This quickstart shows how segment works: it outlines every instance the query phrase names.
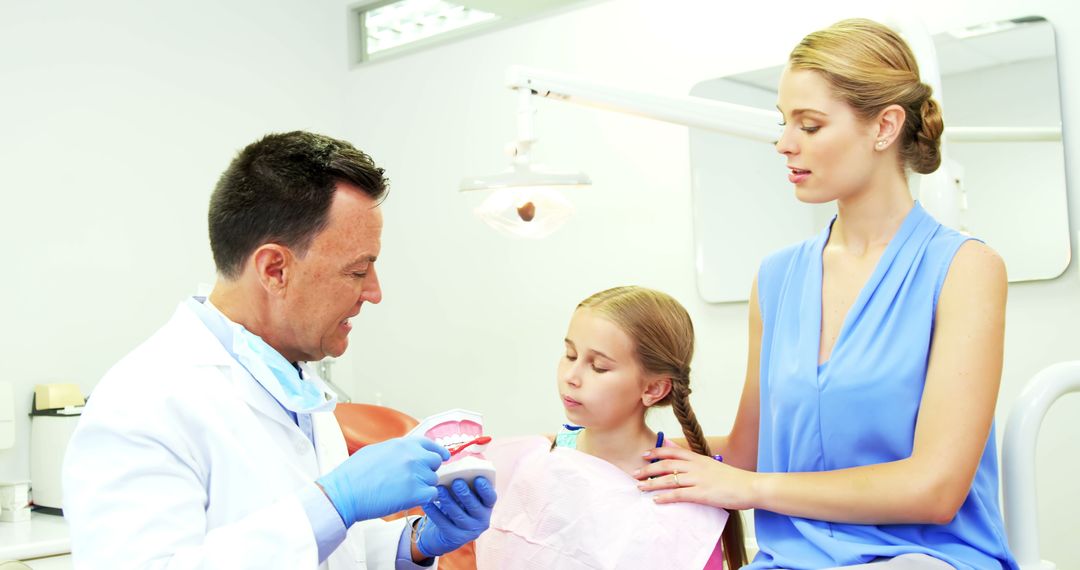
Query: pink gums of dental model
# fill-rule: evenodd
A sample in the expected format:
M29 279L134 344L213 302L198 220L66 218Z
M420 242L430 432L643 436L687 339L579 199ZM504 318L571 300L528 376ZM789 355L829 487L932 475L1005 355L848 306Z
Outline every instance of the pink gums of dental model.
M472 445L485 445L491 442L491 436L480 436L470 441L453 448L449 450L452 457L453 456L464 450L466 448Z

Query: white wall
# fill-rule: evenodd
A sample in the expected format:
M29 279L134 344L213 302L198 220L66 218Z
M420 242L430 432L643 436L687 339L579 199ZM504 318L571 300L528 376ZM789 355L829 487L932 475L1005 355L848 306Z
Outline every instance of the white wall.
M686 129L549 102L540 102L538 155L553 166L586 170L596 185L571 196L580 210L574 222L544 242L510 242L471 217L469 210L482 198L455 192L460 176L503 169L502 147L513 138L513 96L500 85L508 63L528 64L638 88L683 94L700 80L777 63L803 34L839 18L866 13L859 2L738 4L706 1L611 0L440 48L346 72L343 1L196 0L179 4L14 0L0 4L0 229L10 269L0 289L0 339L7 377L15 382L20 409L16 448L0 451L0 480L28 477L27 410L34 383L75 380L88 392L108 367L164 321L180 298L213 276L204 220L210 188L237 149L266 132L303 128L351 139L388 169L392 183L380 269L386 300L356 321L352 350L335 369L335 377L359 400L378 400L420 416L458 405L483 411L494 434L552 431L563 418L554 390L554 369L571 309L585 295L618 283L637 283L667 290L688 305L698 328L695 402L708 432L726 431L736 407L745 362L745 304L709 305L699 300L695 287ZM1075 263L1060 280L1012 286L998 428L1026 379L1052 361L1080 358L1080 286ZM1069 483L1079 467L1074 450L1080 431L1075 397L1054 407L1044 427L1039 456L1043 553L1063 568L1080 567L1080 555L1072 547L1080 502ZM1065 0L943 3L920 0L908 3L933 30L1032 13L1048 17L1058 30L1067 152L1080 137L1076 101L1080 83L1080 10ZM1080 189L1070 193L1072 220L1080 213ZM675 424L664 412L655 421L669 431ZM1080 165L1072 161L1069 179L1080 180Z
M6 380L12 380L16 389L17 436L15 449L0 450L0 480L29 478L29 412L33 384L48 382L75 382L88 392L109 366L162 324L182 298L214 277L205 221L209 195L218 176L239 149L269 131L312 129L342 136L345 61L343 7L336 1L280 0L199 0L170 3L108 0L92 2L15 0L0 2L0 227L7 269L0 291L0 346Z
M700 80L780 63L801 35L846 16L877 16L858 2L805 3L614 0L354 71L349 78L349 137L389 170L394 185L385 207L386 228L380 269L386 295L381 307L368 307L353 334L354 347L337 371L357 399L377 400L421 416L451 407L466 406L485 413L489 432L500 434L553 431L563 418L554 387L554 372L568 318L575 304L589 293L615 284L636 283L664 289L679 298L693 314L698 332L694 402L708 432L722 433L730 426L745 369L746 305L707 305L695 291L687 133L685 128L548 101L539 101L537 155L553 167L584 170L593 177L593 189L571 192L579 214L569 225L543 242L510 241L471 217L470 210L482 197L457 194L456 184L463 175L491 173L506 167L500 149L514 137L514 96L501 85L507 64L525 64L634 88L684 95ZM1080 286L1074 265L1056 281L1011 286L1005 367L998 410L999 438L1010 406L1027 379L1047 364L1080 357ZM1058 403L1044 426L1039 453L1042 554L1065 568L1080 567L1080 554L1074 547L1079 500L1070 483L1080 467L1073 444L1080 435L1080 397ZM991 20L1034 14L1047 16L1057 31L1068 150L1080 139L1080 109L1070 107L1080 90L1080 11L1072 2L968 1L945 3L922 0L904 3L923 18L932 33ZM1080 211L1080 189L1075 184L1070 195L1072 220ZM674 430L674 422L666 412L655 417L659 426ZM1070 180L1080 180L1080 162L1070 163Z

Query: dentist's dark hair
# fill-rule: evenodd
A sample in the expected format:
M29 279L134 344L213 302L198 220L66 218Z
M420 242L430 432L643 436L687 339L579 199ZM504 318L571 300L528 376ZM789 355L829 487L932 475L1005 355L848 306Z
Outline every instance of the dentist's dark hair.
M693 356L695 338L693 324L688 312L677 300L663 292L636 286L621 286L598 292L579 303L578 308L587 308L618 326L634 343L636 356L645 371L671 379L671 391L654 406L671 405L692 451L705 456L712 455L701 426L690 404L690 367ZM723 552L727 568L739 568L747 563L743 526L740 514L737 510L729 510L729 517L722 534Z
M304 131L295 131L281 134L270 134L242 149L221 176L211 196L208 217L210 243L218 273L229 280L239 277L245 262L260 245L271 242L284 245L303 257L315 236L326 227L331 203L338 183L349 183L377 201L384 199L388 183L382 168L377 167L368 155L347 142Z

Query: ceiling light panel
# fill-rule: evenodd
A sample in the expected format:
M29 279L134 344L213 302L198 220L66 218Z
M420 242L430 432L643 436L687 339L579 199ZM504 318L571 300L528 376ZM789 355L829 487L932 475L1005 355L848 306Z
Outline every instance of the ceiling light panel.
M371 55L469 26L498 19L498 15L444 0L402 0L368 10L363 13L367 55Z

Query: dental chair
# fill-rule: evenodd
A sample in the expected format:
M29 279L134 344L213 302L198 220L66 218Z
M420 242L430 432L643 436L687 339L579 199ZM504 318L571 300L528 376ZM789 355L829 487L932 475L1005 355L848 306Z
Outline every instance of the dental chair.
M353 403L338 403L334 412L345 438L350 456L364 446L406 435L410 430L419 424L418 420L400 411L390 408L371 404ZM475 544L470 542L457 550L439 557L438 567L442 570L476 570L475 551ZM394 520L409 515L423 515L423 510L417 507L412 509L384 517L384 520Z
M1008 418L1002 446L1004 517L1008 542L1021 570L1056 570L1056 564L1040 559L1039 550L1035 467L1037 437L1042 422L1050 406L1059 398L1067 393L1080 392L1080 360L1054 364L1042 370L1031 379L1020 395Z
M338 403L334 412L343 432L350 456L365 445L381 442L396 437L404 436L419 423L417 419L395 409L371 404L353 403Z

